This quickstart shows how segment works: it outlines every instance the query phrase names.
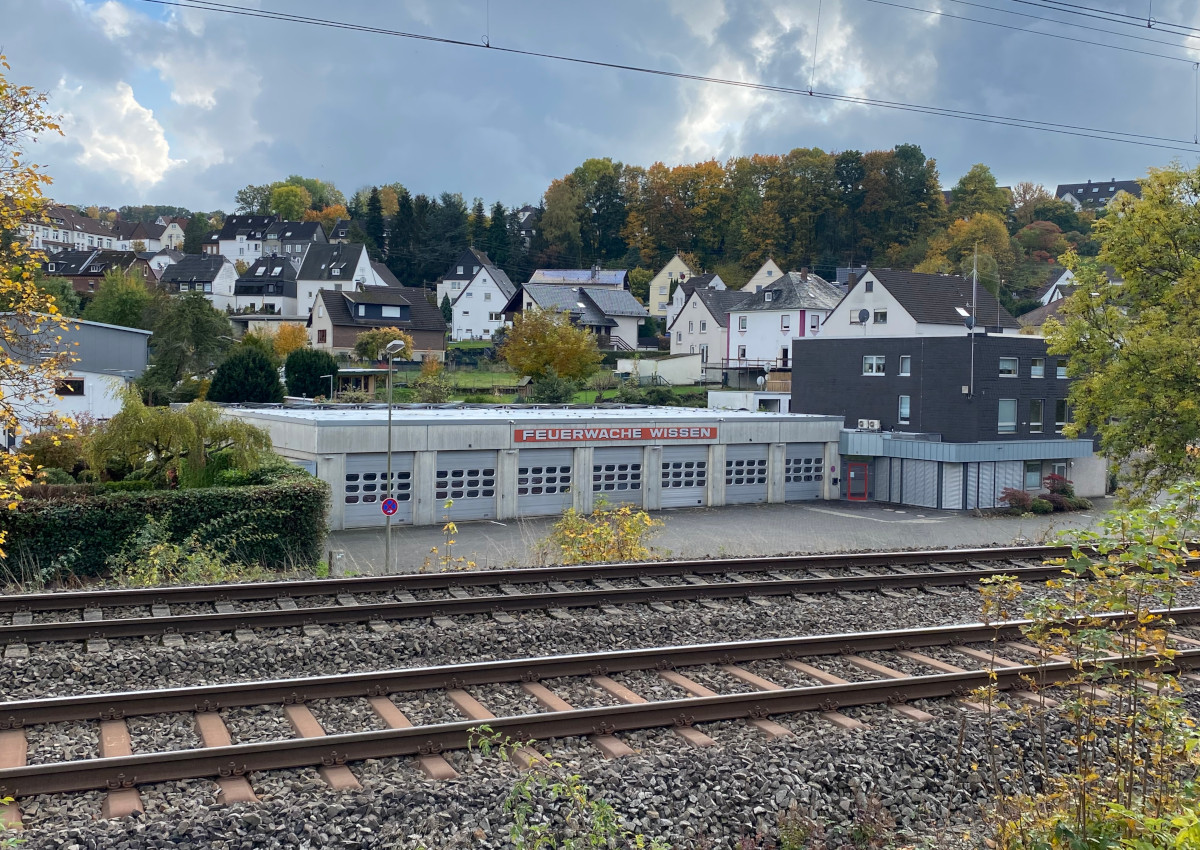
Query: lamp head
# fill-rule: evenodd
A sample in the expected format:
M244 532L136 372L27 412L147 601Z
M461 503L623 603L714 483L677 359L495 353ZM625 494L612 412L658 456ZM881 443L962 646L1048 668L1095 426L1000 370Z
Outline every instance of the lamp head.
M386 353L390 355L394 355L403 351L406 346L405 342L401 340L393 340L392 342L388 343L385 349Z

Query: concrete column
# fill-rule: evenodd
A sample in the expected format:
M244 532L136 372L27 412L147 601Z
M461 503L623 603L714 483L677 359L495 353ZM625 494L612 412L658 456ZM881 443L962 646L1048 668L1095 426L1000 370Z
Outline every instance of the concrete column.
M786 501L785 471L786 443L771 443L768 450L768 503L782 503Z
M345 480L346 454L335 454L333 455L318 455L317 460L317 477L324 481L330 486L331 494L331 504L329 520L331 530L344 530L345 512Z
M726 460L726 444L714 443L709 446L708 461L708 470L707 505L712 506L723 506L726 502L725 486L726 482L725 466Z
M594 506L594 496L592 487L594 456L594 449L589 446L582 446L573 448L572 493L572 505L579 514L590 514Z
M497 454L497 519L502 520L515 518L519 516L518 505L518 496L519 458L517 449L500 449Z
M661 510L662 494L662 447L652 445L644 447L643 472L643 508L647 510Z
M823 500L840 500L842 490L840 480L841 461L839 444L835 442L827 442L825 445L822 496ZM833 484L833 479L839 479L839 484Z
M442 501L437 499L435 491L437 464L437 453L432 451L414 453L413 490L415 499L413 507L413 525L431 525L439 522L442 511Z

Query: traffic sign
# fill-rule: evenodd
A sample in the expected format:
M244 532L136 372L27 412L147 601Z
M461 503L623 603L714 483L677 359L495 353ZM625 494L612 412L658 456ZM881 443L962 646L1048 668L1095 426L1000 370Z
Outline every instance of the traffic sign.
M384 514L388 516L394 515L398 510L398 501L394 498L385 498L381 504L381 509Z

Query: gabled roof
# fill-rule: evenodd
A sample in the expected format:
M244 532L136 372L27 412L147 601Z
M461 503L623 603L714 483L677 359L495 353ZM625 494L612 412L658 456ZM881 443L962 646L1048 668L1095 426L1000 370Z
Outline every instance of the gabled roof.
M837 306L843 296L841 290L817 275L789 272L763 288L760 292L751 293L744 303L737 307L737 311L830 310Z
M230 215L225 220L218 239L227 241L236 240L239 235L252 239L263 239L269 227L279 219L273 215L264 216L258 215Z
M738 308L754 294L739 290L722 290L706 287L692 291L688 299L694 298L699 299L713 319L723 328L728 328L730 311ZM672 323L670 328L683 317L687 311L682 309Z
M82 274L92 258L100 252L94 249L87 250L63 251L48 258L43 265L47 268L47 273L59 276L68 276ZM50 264L54 267L54 271L49 271Z
M530 283L523 286L523 290L538 307L544 310L569 313L574 322L590 327L615 327L618 323L611 317L620 316L643 318L649 315L648 311L626 290L603 286L595 287L576 287ZM517 292L505 307L506 311L518 309L522 300Z
M335 281L341 282L352 278L365 250L363 244L351 243L329 243L313 242L308 248L298 274L300 280ZM334 270L340 272L335 275Z
M528 283L535 284L554 284L574 286L626 286L628 281L628 270L582 269L537 269L532 275Z
M324 306L332 325L367 329L373 327L388 327L445 333L446 324L439 309L430 303L425 296L425 290L403 287L383 289L377 287L368 290L355 292L320 289L317 296ZM355 316L353 306L359 304L380 304L409 306L409 317L406 321L395 318L375 319ZM313 321L310 314L309 325Z
M1017 317L1017 322L1023 327L1041 327L1048 318L1059 318L1059 312L1066 302L1062 299L1058 299L1047 304L1038 307Z
M448 271L443 275L442 280L457 280L465 282L471 280L477 272L477 267L494 265L485 252L470 246L463 251L451 265ZM462 273L457 272L459 267L463 269Z
M959 307L971 312L972 281L956 275L925 274L888 269L870 269L868 274L873 275L918 323L935 324L963 325L963 318L955 309ZM977 288L976 320L980 326L1017 329L1020 325L986 288L980 284ZM864 279L860 279L851 291L863 286Z
M479 273L487 272L500 290L504 299L509 301L518 289L503 270L489 262L485 262L480 268L480 271L470 277L472 283ZM468 287L464 287L454 299L455 303L462 298L469 288L469 283ZM485 259L486 254L478 251Z
M1066 268L1056 265L1050 265L1042 284L1038 289L1035 296L1040 299L1046 295L1068 272Z
M274 239L282 241L325 242L322 223L314 221L308 222L276 221L267 228L264 239Z
M339 219L328 234L330 239L338 238L343 239L349 238L350 227L359 223L351 219Z
M289 259L279 256L269 256L257 259L237 281L235 285L235 296L280 295L284 297L297 298L296 280L298 271ZM268 289L271 285L275 286L275 292Z
M187 255L180 260L168 266L163 271L159 281L165 284L188 282L213 282L220 273L222 269L229 261L223 255Z
M370 265L375 274L384 285L389 287L402 288L403 285L390 269L384 263L376 261L371 261Z
M1140 183L1135 180L1119 180L1113 179L1106 181L1096 181L1088 180L1084 183L1059 184L1055 191L1055 198L1062 199L1069 193L1086 208L1104 206L1120 191L1126 192L1137 198L1141 198L1142 192Z

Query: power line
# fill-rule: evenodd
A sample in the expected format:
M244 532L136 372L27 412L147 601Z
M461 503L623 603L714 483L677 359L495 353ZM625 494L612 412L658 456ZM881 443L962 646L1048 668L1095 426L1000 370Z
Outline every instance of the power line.
M1099 47L1156 58L1165 59L1183 63L1192 64L1194 60L1182 57L1176 57L1154 52L1093 41L1089 39L1068 36L1028 29L1023 27L954 14L937 10L927 9L906 5L888 0L864 0L876 4L990 26L1053 39L1057 41L1068 41L1086 45L1090 47ZM1096 28L1086 27L1118 37L1127 37L1123 34ZM967 1L964 5L987 9L992 8ZM1061 23L1048 18L1038 18L1034 16L1027 16L1040 20ZM1144 39L1165 45L1170 43L1152 39ZM1186 49L1191 49L1180 45L1170 45ZM1022 14L1009 11L1008 14Z
M1195 143L1182 139L999 115L830 92L811 91L792 87L720 78L577 57L480 43L334 20L261 9L251 10L209 0L141 0L148 4L222 13L237 16L304 24L319 27L389 36L569 63L774 93L807 96L828 101L910 112L1093 139L1192 153L1198 151Z
M1165 26L1195 32L1200 32L1200 28L1185 25L1159 21L1148 14L1144 17L1137 15L1095 8L1067 2L1063 0L1045 0L1045 2L1058 6L1066 7L1066 10L1078 10L1099 13L1110 16L1115 19L1126 19L1136 22L1136 26L1143 26L1143 21L1146 28L1152 29L1159 26Z
M1108 22L1137 27L1144 26L1140 22L1143 18L1130 21L1108 16L1113 13L1099 14L1086 10L1090 7L1068 7L1052 5L1034 0L1008 0L1011 2L1060 12ZM1157 28L1161 31L1171 35L1177 35L1187 39L1200 40L1200 35L1190 35L1185 32L1170 31L1173 29L1190 30L1194 28L1163 22L1154 22L1154 26L1149 28Z

